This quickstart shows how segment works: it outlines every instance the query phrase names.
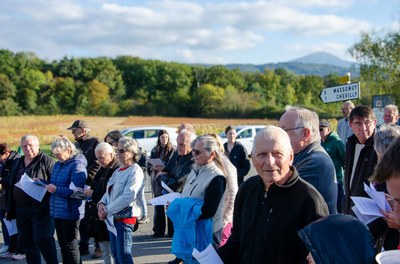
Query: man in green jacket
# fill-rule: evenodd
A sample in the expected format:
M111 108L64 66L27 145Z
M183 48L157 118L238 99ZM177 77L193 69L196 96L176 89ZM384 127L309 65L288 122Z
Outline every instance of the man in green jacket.
M321 137L321 145L326 151L331 158L335 166L336 176L338 184L337 207L338 212L342 212L341 211L342 200L344 195L343 180L344 173L345 155L345 147L343 142L340 138L338 134L331 129L330 124L327 120L323 119L320 122L319 129Z

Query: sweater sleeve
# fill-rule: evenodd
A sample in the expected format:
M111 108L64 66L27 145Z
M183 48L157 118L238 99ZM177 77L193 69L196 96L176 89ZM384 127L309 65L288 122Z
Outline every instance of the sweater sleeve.
M205 192L204 199L204 203L202 207L202 213L199 218L202 219L207 219L213 217L217 211L220 202L223 196L224 192L226 188L226 180L224 176L216 176L210 183L206 189Z

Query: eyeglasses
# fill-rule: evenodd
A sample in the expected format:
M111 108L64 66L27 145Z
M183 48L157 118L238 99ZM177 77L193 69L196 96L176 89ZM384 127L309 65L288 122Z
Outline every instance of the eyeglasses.
M199 155L203 152L201 151L196 149L192 149L192 153L198 156Z
M117 152L121 154L125 153L125 152L129 150L123 149L117 149Z
M105 142L111 145L116 142L118 141L107 141Z
M285 129L283 127L282 129L287 132L293 130L295 130L300 129L305 127L300 126L302 127L297 127Z
M322 128L319 129L320 133L321 132L325 130Z

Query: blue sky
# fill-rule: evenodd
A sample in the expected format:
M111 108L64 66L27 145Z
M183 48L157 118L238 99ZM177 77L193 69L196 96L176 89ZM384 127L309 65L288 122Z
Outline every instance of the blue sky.
M258 64L288 61L318 51L325 51L347 60L353 60L347 52L348 48L360 40L361 32L376 32L383 35L387 32L400 30L400 0L272 0L268 1L206 0L181 1L169 0L148 1L108 0L0 0L0 49L8 49L14 52L25 51L32 51L42 59L51 60L67 57L87 57L129 55L143 58L188 63L210 63L215 64L238 63L247 63Z

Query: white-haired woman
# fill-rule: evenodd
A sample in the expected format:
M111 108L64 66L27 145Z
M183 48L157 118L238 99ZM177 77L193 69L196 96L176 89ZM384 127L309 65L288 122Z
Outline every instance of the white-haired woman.
M111 254L109 233L106 226L105 222L99 219L97 205L100 200L106 191L107 182L115 171L119 166L116 157L114 149L109 143L103 142L96 146L95 150L95 154L98 162L101 166L95 175L89 189L85 190L85 195L92 198L88 205L88 214L87 233L88 237L93 237L95 241L99 243L103 253L104 264L112 264L113 260Z
M54 166L51 173L50 183L45 188L51 193L50 200L50 215L54 218L55 228L63 259L63 263L81 263L81 261L78 244L79 222L79 207L83 201L79 199L71 198L73 192L70 188L71 182L77 187L83 189L87 176L87 172L86 168L87 164L86 158L78 151L73 143L66 136L59 136L53 141L51 148L52 153L58 160Z
M132 236L134 231L134 227L137 221L137 217L141 215L140 209L137 205L138 192L143 182L143 171L137 163L139 156L139 150L137 141L131 138L125 137L119 139L117 151L117 158L120 168L115 171L107 183L106 191L102 198L98 204L98 214L100 219L104 219L109 215L113 215L114 223L117 233L117 237L109 231L111 251L116 263L125 264L133 263L133 259L131 254L132 242Z
M212 225L209 235L205 229L202 236L209 237L212 243L215 248L219 247L221 241L223 225L224 200L226 185L225 170L222 159L222 154L216 139L208 135L204 135L196 138L191 144L194 164L183 189L182 194L182 198L197 198L192 201L200 200L203 201L200 214L197 219L199 220L208 219L212 219ZM167 213L173 222L175 230L172 247L172 251L178 258L168 263L177 263L182 260L190 262L192 248L184 249L180 248L174 241L178 241L192 240L190 232L181 232L179 229L186 219L192 219L194 215L189 215L185 216L179 215L175 218L175 211L179 212L177 209L176 203L185 202L188 200L177 199L177 202L173 201L169 207ZM205 237L197 237L195 241L203 241ZM190 214L195 214L199 213L194 210ZM188 204L182 204L183 208ZM199 208L195 205L194 207Z

